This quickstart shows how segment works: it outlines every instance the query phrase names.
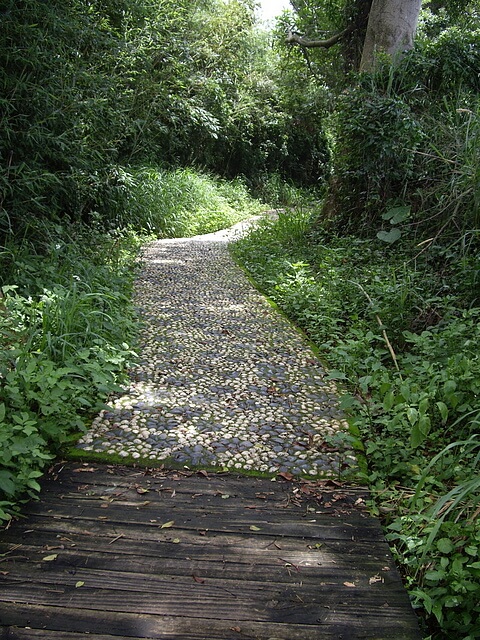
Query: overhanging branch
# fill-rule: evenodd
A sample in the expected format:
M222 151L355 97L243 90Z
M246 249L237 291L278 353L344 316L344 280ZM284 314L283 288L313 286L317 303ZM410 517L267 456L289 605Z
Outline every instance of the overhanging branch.
M292 44L297 44L302 47L311 48L329 48L335 45L343 38L354 30L355 26L350 26L341 32L334 35L327 39L319 40L311 40L309 39L289 31L287 35L286 42Z

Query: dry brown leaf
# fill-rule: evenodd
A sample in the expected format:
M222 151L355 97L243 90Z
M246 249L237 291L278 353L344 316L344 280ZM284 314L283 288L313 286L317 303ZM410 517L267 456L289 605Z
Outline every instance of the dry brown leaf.
M192 576L195 582L198 583L202 584L206 582L205 581L204 579L197 576L193 574L192 575Z
M141 495L149 492L149 490L143 487L139 486L136 487L136 492Z
M355 588L356 586L354 582L349 582L347 581L343 583L344 585L345 586L351 588Z

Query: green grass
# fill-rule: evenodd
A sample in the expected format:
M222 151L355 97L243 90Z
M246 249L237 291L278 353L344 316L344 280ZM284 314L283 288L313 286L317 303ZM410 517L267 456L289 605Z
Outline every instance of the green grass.
M91 416L100 409L110 393L118 389L126 379L126 369L135 359L134 347L136 326L134 309L130 300L137 255L143 239L130 232L101 233L78 225L42 226L36 244L26 241L17 245L12 241L3 255L0 307L0 465L0 520L6 521L17 513L23 500L36 496L40 489L38 481L44 470L61 448L76 438L79 431L84 431Z

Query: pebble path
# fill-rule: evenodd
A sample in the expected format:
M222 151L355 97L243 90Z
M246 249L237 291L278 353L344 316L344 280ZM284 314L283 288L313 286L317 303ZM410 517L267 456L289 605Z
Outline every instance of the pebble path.
M171 461L178 465L235 470L252 470L275 474L280 472L309 477L347 478L357 471L357 461L352 451L345 421L339 408L335 388L301 334L254 289L242 271L231 259L227 246L236 231L231 230L188 239L161 240L150 243L144 250L142 271L136 282L135 300L143 326L140 347L140 362L132 372L130 387L100 413L77 446L83 450L118 455L124 458L146 460L153 466Z

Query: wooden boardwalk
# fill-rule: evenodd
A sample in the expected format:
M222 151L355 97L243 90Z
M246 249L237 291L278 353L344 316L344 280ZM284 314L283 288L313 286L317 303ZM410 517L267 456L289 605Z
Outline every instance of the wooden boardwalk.
M307 483L221 475L193 474L67 463L45 482L41 501L29 505L25 517L0 535L0 638L13 640L150 639L215 640L420 639L417 623L377 521L364 510L365 491L331 483Z

